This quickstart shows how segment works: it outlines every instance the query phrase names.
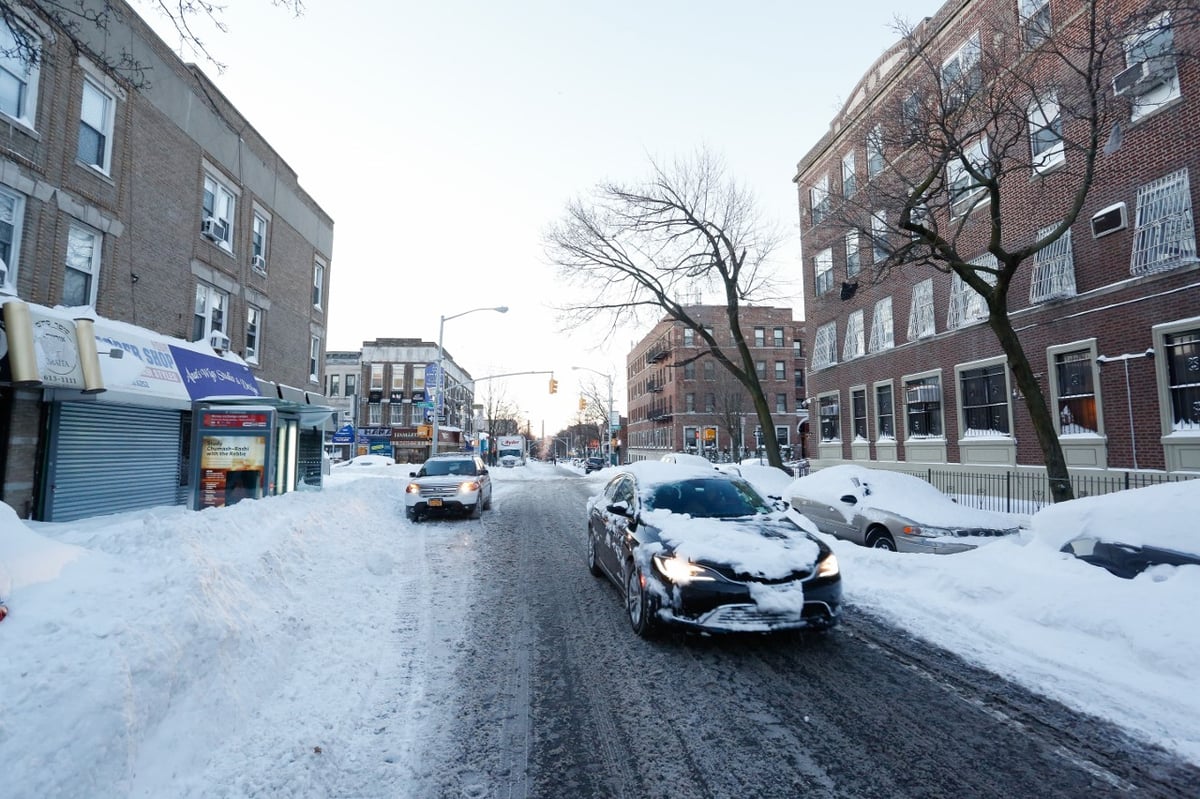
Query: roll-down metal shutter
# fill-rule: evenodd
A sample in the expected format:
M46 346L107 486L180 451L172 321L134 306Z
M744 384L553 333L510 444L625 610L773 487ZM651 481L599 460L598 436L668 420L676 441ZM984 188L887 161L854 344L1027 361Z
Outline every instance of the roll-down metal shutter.
M91 403L56 403L53 407L51 437L47 470L45 520L59 522L102 514L134 510L160 505L178 505L181 415L180 411Z

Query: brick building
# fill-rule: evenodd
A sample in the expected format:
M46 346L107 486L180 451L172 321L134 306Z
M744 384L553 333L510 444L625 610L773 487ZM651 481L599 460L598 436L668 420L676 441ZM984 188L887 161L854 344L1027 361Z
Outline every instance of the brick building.
M55 520L186 500L188 493L190 408L199 393L263 396L273 405L290 407L302 442L313 428L325 426L320 407L333 222L299 184L296 173L197 67L182 62L127 4L116 0L106 31L84 22L76 31L80 46L35 2L9 6L0 27L0 291L10 340L17 329L9 321L29 311L37 371L26 380L13 380L8 357L0 371L0 497L24 516ZM147 69L148 84L135 83L104 65L132 52ZM34 61L15 48L15 27L39 54ZM294 472L272 486L286 491L297 482ZM217 379L202 386L189 382L198 374Z
M660 458L666 453L679 451L700 454L713 460L736 460L757 450L759 423L749 394L708 352L703 339L681 322L664 319L633 347L626 360L628 417L626 435L626 458L629 462ZM785 457L803 457L801 428L806 428L804 373L803 328L794 321L791 308L742 307L739 317L740 326L755 357L758 375L772 413L776 435ZM718 342L732 341L725 306L692 306L686 311L706 326Z
M955 275L915 263L882 274L874 269L917 238L883 198L922 153L935 125L920 110L936 106L938 131L963 136L970 160L988 175L999 175L1006 241L1035 242L1062 220L1087 159L1078 144L1087 118L1066 111L1071 77L1051 71L1047 49L1078 34L1088 17L1078 4L1047 0L953 0L871 65L824 136L799 162L797 173L810 352L809 389L815 417L813 451L818 466L844 461L937 464L964 470L1043 469L1044 460L1027 410L979 295ZM1200 471L1200 270L1194 233L1200 151L1194 132L1200 122L1200 60L1174 56L1199 49L1196 28L1174 27L1170 16L1125 21L1145 4L1125 1L1105 6L1121 33L1098 66L1106 116L1091 190L1077 220L1059 240L1031 256L1014 277L1007 310L1050 409L1070 469ZM988 203L961 161L951 160L941 172L930 171L929 207L912 207L912 221L931 220L973 263L990 264ZM968 115L983 102L1006 103L1025 119L1007 128ZM1001 80L1026 87L1026 92L998 92ZM860 226L845 223L857 211Z

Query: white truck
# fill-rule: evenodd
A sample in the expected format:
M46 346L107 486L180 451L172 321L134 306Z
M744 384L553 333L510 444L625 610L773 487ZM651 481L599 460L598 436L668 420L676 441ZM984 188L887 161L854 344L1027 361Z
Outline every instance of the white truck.
M524 466L526 462L527 450L527 442L523 436L498 436L496 440L497 460L504 467Z

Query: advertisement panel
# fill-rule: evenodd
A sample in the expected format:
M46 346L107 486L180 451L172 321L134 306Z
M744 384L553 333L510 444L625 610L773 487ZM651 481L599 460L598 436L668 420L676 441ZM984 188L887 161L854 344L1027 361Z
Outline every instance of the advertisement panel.
M225 408L204 408L196 415L195 452L195 492L192 505L196 509L228 506L248 498L260 498L271 493L272 487L269 480L275 423L275 410L270 408L232 406Z

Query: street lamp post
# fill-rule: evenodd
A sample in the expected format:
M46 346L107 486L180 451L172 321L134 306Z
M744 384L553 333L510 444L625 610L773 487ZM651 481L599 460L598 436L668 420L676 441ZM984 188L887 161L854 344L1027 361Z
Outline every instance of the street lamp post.
M608 448L608 457L609 465L614 465L612 447L611 443L613 434L611 417L613 412L613 378L611 375L589 367L577 366L571 366L572 370L583 370L592 372L605 378L607 382L608 390L608 400L607 407L605 411L604 428L606 444Z
M480 311L494 311L507 314L508 306L499 306L495 307L481 307L448 316L440 316L439 328L434 410L432 432L431 455L436 455L439 449L440 425L439 413L444 403L444 399L442 395L444 383L444 354L443 341L444 325L446 321Z

